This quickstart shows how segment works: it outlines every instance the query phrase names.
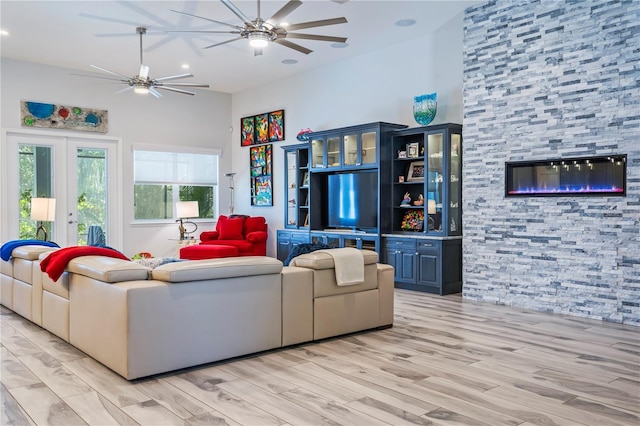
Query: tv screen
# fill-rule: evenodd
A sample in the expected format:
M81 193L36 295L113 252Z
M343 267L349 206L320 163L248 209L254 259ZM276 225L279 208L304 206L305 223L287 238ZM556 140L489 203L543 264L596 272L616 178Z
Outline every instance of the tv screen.
M377 228L378 194L377 172L354 172L328 175L328 223L329 227L358 229Z

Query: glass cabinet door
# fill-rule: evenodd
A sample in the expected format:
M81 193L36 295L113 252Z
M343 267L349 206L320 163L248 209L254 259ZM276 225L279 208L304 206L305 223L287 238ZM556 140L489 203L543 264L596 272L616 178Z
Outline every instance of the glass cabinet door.
M357 134L347 134L343 136L343 153L344 165L349 166L358 165L359 162L358 157L358 145Z
M320 168L325 167L324 157L325 149L325 144L323 138L320 138L311 140L311 161L310 168Z
M325 167L340 167L340 136L328 136L326 140L327 162Z
M427 134L426 144L427 160L427 193L425 198L427 202L428 230L432 232L442 231L443 207L442 205L443 199L443 134L442 133Z
M449 198L450 202L449 217L449 235L461 235L461 149L461 134L451 134L451 148L450 153L451 157L450 178L450 187Z
M377 132L372 132L362 133L361 138L361 142L362 146L361 151L361 164L375 164L377 160L377 153L376 146Z
M286 189L287 203L285 223L287 227L291 226L295 227L297 224L297 203L298 205L297 196L297 156L296 151L286 151L286 173L285 177L286 181Z

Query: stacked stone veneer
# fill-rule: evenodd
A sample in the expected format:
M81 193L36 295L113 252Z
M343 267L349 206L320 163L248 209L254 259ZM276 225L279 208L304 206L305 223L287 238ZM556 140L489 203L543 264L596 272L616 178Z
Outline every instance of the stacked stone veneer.
M465 14L464 56L463 185L464 208L463 267L463 298L559 313L640 325L640 1L626 1L496 1L468 9ZM627 197L548 197L508 198L504 196L505 162L627 153Z

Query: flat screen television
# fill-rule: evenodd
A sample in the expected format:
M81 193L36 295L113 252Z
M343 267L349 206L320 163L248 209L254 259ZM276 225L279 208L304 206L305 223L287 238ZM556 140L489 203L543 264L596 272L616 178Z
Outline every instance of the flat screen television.
M353 172L328 175L328 226L335 228L348 228L356 230L365 230L377 227L378 197L378 177L376 172Z

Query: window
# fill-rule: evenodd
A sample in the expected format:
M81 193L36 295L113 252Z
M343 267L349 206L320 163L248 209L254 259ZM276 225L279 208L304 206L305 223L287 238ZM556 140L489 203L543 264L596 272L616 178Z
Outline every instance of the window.
M151 220L174 219L174 206L177 201L198 201L199 211L199 218L215 218L217 207L218 152L191 152L163 151L148 149L134 149L134 220Z

